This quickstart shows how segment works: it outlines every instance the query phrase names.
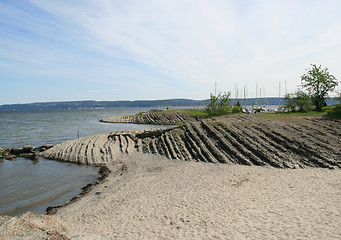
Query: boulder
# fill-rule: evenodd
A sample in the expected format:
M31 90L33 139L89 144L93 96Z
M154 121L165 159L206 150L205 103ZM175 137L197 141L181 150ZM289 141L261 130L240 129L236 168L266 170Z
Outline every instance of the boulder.
M11 160L15 157L12 155L5 155L4 157L6 158L4 159Z
M38 153L40 152L35 152L34 154L33 152L32 160L37 161L39 161L40 154Z
M34 149L31 145L27 145L23 147L23 151L26 153L28 153L33 152L33 148Z
M5 149L4 151L3 149L2 155L5 156L9 155L11 153L10 149Z
M55 145L52 144L46 144L41 147L44 147L46 150L51 148Z
M36 148L33 150L36 151L43 152L47 150L45 147L41 146L42 147Z
M34 148L33 152L34 151L39 152L47 151L46 150L51 148L54 146L51 144L45 144L45 145L38 147Z
M24 153L23 149L12 148L10 151L11 154L16 155Z

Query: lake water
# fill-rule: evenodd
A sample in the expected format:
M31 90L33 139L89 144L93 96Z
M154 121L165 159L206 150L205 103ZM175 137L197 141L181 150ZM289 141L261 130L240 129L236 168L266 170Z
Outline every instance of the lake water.
M47 207L64 203L81 192L81 188L98 177L98 168L67 163L49 160L42 158L37 162L22 158L17 158L13 160L0 160L0 214L14 215L20 215L28 211L36 213L44 213ZM129 129L145 129L159 126L114 123L116 124L98 122L100 119L118 115L129 115L149 110L151 108L115 108L111 109L93 109L71 110L31 111L18 111L0 112L0 147L4 149L7 148L21 148L26 145L30 145L35 147L47 144L56 144L69 140L96 134Z

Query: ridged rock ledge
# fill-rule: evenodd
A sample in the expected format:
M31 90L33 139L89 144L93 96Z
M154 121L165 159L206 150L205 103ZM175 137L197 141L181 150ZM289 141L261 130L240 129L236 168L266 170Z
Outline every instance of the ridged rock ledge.
M139 114L130 116L126 115L115 116L110 118L105 118L100 120L101 122L114 123L127 123L142 124L165 125L169 125L180 124L184 123L190 119L190 117L186 114L184 112L172 110L171 111L161 110L153 110L149 112L142 112Z
M341 121L322 118L307 117L279 119L275 118L264 118L253 115L229 115L210 119L186 121L182 126L170 128L166 130L155 129L140 131L121 131L105 134L100 134L58 144L43 153L43 157L84 164L99 165L120 160L120 154L129 154L137 151L150 154L157 154L165 156L170 159L175 159L185 161L201 161L215 163L267 166L278 168L296 168L319 167L332 169L341 167ZM163 124L172 124L165 120Z

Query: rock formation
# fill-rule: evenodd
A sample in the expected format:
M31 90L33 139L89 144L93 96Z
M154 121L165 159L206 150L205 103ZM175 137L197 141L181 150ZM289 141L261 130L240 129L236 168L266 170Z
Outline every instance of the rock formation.
M119 115L121 116L116 116L109 118L107 118L100 120L101 122L116 123L126 123L143 124L164 125L173 125L185 123L190 117L182 112L176 111L152 110L154 111L152 111L138 114L138 115L129 116Z
M9 160L14 158L19 157L28 158L32 160L39 160L40 153L44 151L53 147L53 145L51 144L45 144L45 145L38 147L33 147L29 145L27 145L22 148L17 148L7 149L3 150L0 154L0 158L4 158Z
M237 164L266 166L280 168L303 168L310 167L341 168L341 132L340 121L321 118L314 118L310 117L287 120L266 119L251 115L231 115L208 119L187 121L181 126L165 130L158 129L139 131L120 131L113 133L95 135L59 144L43 153L43 157L79 163L98 165L116 161L122 153L128 154L136 151L147 153L163 155L170 159L186 161L201 161L215 163ZM140 123L142 118L136 119ZM164 124L171 124L165 120ZM150 119L147 113L146 118Z

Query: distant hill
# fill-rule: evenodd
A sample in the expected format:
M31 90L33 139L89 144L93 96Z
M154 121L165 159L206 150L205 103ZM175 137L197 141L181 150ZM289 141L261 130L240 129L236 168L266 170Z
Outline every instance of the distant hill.
M46 110L69 109L82 109L105 108L128 107L160 107L183 106L201 106L205 105L205 100L176 99L170 99L166 100L147 100L125 101L78 101L56 102L43 102L23 104L14 104L0 105L0 111L19 110L17 111L30 110Z
M165 100L147 100L125 101L78 101L56 102L43 102L23 104L12 104L0 105L0 111L9 111L13 110L18 111L43 110L51 110L74 109L82 109L105 108L128 107L149 107L153 108L162 107L203 106L204 106L207 100L176 99L169 99ZM271 98L266 98L258 99L254 98L242 99L231 99L233 106L238 100L242 106L259 105L284 105L284 98L273 97ZM330 99L327 100L328 105L337 104Z

